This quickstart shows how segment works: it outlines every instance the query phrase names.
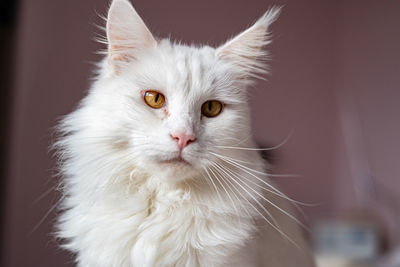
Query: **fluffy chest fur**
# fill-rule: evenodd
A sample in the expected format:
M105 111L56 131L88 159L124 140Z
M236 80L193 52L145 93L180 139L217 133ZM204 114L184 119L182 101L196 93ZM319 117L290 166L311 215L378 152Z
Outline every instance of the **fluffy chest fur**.
M77 251L79 266L222 266L228 263L233 254L246 244L255 228L253 217L245 210L245 206L235 209L223 199L217 197L206 184L188 185L164 188L156 178L134 177L136 183L126 192L117 191L113 193L109 191L97 201L90 203L85 199L71 198L65 203L71 203L73 208L65 212L62 218L63 235L72 241L66 246ZM190 186L197 186L196 195Z

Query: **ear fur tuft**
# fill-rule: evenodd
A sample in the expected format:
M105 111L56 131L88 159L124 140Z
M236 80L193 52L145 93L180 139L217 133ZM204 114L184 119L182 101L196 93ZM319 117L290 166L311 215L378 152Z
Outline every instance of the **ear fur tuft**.
M111 5L108 13L106 29L107 34L108 48L109 62L112 66L122 62L128 62L135 58L135 54L140 52L141 50L153 47L157 44L152 34L128 0L114 0Z
M272 42L271 41L269 30L269 26L276 20L280 13L281 9L280 7L272 7L250 27L218 48L216 52L218 57L222 60L232 63L237 68L237 72L243 77L239 78L246 78L251 77L262 78L260 75L265 73L267 69L265 62L269 53L263 48Z

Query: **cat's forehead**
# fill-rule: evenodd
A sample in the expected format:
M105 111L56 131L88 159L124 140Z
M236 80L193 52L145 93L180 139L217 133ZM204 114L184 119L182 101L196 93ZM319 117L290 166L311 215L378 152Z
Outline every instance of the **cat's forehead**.
M168 85L172 88L168 88L172 91L174 87L182 93L191 94L195 94L197 91L202 92L205 90L210 90L216 75L215 69L216 63L215 51L213 48L205 46L200 48L181 45L172 45L169 49L167 48L164 52L164 56L166 59L165 63L169 70L165 73L168 75Z
M215 54L215 49L207 46L200 47L196 47L170 43L166 41L161 41L156 49L150 54L140 59L140 62L131 74L135 77L139 87L146 89L153 89L158 90L172 97L200 98L214 94L217 94L215 84L221 72L221 68L218 64Z
M206 78L205 75L209 74L207 70L209 70L213 60L211 56L207 53L208 51L190 48L186 50L181 48L175 48L176 52L171 57L172 65L175 67L170 70L176 72L177 78L181 78L186 79L186 82L191 82L192 79L196 79L200 81Z

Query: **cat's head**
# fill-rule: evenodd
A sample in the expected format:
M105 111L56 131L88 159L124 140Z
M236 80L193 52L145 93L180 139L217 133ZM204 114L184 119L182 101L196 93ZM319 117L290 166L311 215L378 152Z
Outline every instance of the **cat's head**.
M272 8L251 27L219 47L213 48L208 46L196 47L172 43L170 40L159 40L155 38L131 5L127 0L114 0L108 14L106 31L107 31L108 54L102 70L100 81L91 92L99 97L94 97L109 120L106 127L110 134L120 133L125 139L125 145L120 148L129 151L129 155L138 166L158 175L165 175L168 179L182 180L207 167L217 159L216 154L226 156L226 149L221 148L249 144L251 140L249 107L247 101L247 88L254 78L265 73L265 58L267 54L263 47L269 43L268 27L276 19L280 8Z

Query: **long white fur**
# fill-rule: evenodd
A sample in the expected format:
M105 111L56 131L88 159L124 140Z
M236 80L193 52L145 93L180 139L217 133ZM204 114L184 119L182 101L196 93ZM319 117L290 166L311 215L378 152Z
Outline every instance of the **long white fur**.
M219 48L204 46L200 48L175 44L168 40L156 40L127 0L114 0L110 8L107 24L108 55L100 64L99 74L87 95L76 110L64 118L60 125L61 138L56 144L61 160L63 199L58 226L58 236L65 240L64 247L75 253L78 266L102 267L155 266L231 266L240 262L233 257L250 244L257 230L256 220L262 216L271 223L273 232L280 232L280 221L272 217L271 205L266 209L261 203L266 190L273 193L281 203L286 201L285 197L271 185L267 177L258 174L265 172L266 165L256 151L251 149L227 149L231 147L256 148L251 136L249 108L245 91L252 77L265 73L264 65L265 45L269 43L268 28L278 15L280 9L272 8L251 27ZM193 131L198 139L183 150L182 157L192 165L159 163L179 156L179 149L169 133L181 129ZM166 96L166 108L152 109L143 102L143 90L157 90ZM222 114L214 118L201 117L201 104L208 100L219 100L225 104ZM278 235L285 243L285 229ZM302 242L299 236L292 236L294 242Z

